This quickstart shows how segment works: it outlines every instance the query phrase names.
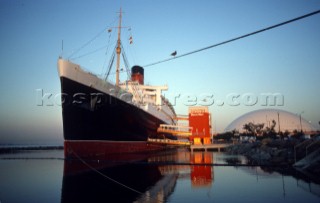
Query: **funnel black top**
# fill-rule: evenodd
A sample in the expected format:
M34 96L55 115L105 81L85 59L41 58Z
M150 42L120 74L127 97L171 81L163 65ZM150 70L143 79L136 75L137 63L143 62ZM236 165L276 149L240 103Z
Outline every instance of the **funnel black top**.
M132 74L134 74L141 73L139 74L144 75L144 69L140 66L136 66L138 65L134 66L133 65L131 72L132 70Z

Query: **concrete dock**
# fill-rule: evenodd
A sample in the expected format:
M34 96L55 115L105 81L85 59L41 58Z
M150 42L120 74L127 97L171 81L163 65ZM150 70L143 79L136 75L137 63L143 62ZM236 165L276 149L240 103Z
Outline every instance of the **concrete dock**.
M214 143L210 144L204 144L190 145L190 149L191 151L198 150L205 150L203 151L212 150L217 150L219 152L222 150L220 149L224 149L232 145L232 143Z

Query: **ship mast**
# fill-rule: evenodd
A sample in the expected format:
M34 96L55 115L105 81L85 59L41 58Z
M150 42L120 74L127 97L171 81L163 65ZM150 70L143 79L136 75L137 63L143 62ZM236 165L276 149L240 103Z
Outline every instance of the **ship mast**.
M119 78L120 66L120 62L121 46L121 29L122 13L122 9L120 8L119 18L118 33L117 45L116 52L117 56L116 73L116 86L119 86Z

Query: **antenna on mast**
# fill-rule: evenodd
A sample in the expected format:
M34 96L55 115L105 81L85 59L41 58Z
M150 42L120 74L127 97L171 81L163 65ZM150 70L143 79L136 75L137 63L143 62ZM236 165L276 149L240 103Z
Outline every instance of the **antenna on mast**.
M122 13L122 9L120 6L119 19L118 32L118 36L116 52L117 56L116 71L116 86L119 86L119 78L120 66L120 62L121 46L121 29Z
M59 58L62 58L63 54L63 41L62 39L61 48L61 52Z

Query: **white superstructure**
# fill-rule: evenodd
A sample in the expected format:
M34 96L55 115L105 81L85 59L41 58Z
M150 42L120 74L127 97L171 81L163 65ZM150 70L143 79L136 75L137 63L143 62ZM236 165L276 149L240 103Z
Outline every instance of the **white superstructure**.
M64 77L89 87L94 89L98 91L112 96L124 101L129 104L141 109L158 118L168 124L174 124L175 113L173 109L170 105L169 101L162 96L162 91L168 90L168 86L154 86L142 85L135 81L127 81L122 83L117 86L109 82L102 79L91 73L84 71L79 65L66 60L60 58L58 61L58 68L59 76Z

